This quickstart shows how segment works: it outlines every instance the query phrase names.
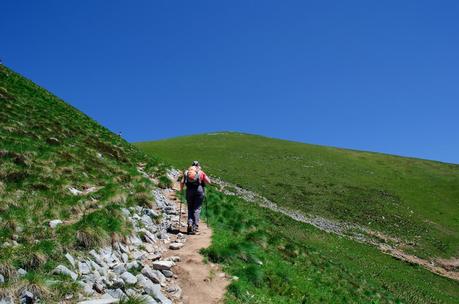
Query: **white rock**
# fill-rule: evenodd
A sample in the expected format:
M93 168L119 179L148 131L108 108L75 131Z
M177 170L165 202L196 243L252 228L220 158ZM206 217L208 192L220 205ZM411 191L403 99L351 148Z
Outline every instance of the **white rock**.
M126 297L126 294L119 288L117 289L108 289L107 292L109 294L114 298L118 299L122 299Z
M166 259L174 262L180 262L181 258L178 256L172 256Z
M59 225L63 223L62 220L58 219L54 219L56 220L51 220L49 223L50 228L54 229Z
M27 271L21 268L20 267L17 271L17 274L21 277L25 276L27 273Z
M165 284L166 280L165 276L159 271L157 270L153 270L147 265L142 269L141 273L148 278L154 283L159 284Z
M169 246L169 248L173 250L177 250L181 249L184 245L183 243L175 242L176 243L171 243Z
M121 276L121 280L122 278L126 284L135 284L137 283L137 279L134 275L129 272L125 271Z
M66 258L72 266L74 269L76 265L75 263L75 260L72 255L71 255L68 253L66 253L65 256Z
M84 262L79 262L78 264L78 268L80 275L83 275L91 273L91 269L88 263Z
M170 270L175 264L174 262L170 261L161 260L159 261L154 261L153 264L153 268L157 270Z
M126 264L127 271L128 270L134 269L139 267L139 263L137 261L133 261L131 262Z
M84 193L83 192L75 188L71 187L68 188L68 189L72 194L76 196L76 195L80 195Z
M62 265L58 265L53 271L52 273L57 274L61 274L69 276L75 281L78 277L78 275L74 272L68 269L66 266Z

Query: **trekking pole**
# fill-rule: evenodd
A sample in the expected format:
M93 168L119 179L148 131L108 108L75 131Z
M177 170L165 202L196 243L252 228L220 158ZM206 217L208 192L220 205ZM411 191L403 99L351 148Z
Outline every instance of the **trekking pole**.
M179 223L178 232L180 232L181 228L181 222L182 206L182 201L180 197L179 199L180 203L179 214Z
M210 224L209 220L208 211L208 203L207 196L205 196L205 204L206 214L206 218L207 224Z

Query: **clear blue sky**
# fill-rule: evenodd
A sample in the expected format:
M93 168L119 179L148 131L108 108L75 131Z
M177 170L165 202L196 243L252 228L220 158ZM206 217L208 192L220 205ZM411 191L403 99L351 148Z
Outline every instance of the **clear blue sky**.
M43 1L3 0L1 5L0 32L0 56L7 65L43 86L114 131L121 131L128 141L139 141L219 130L234 130L311 143L383 152L459 163L459 1L399 1L265 1L198 1L147 0L143 1Z

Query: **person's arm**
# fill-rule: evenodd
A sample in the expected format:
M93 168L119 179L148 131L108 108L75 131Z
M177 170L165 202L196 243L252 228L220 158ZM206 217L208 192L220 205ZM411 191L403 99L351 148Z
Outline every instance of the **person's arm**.
M203 172L203 180L204 184L209 185L211 184L211 181L209 177Z

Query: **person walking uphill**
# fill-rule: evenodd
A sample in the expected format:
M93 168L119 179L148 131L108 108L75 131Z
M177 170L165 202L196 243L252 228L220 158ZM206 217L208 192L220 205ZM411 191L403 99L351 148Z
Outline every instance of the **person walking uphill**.
M198 230L200 214L202 203L204 199L205 193L205 186L212 183L209 178L202 169L198 161L193 161L192 166L187 169L184 173L180 185L180 190L181 192L186 185L186 198L188 206L188 221L187 234L195 234Z

